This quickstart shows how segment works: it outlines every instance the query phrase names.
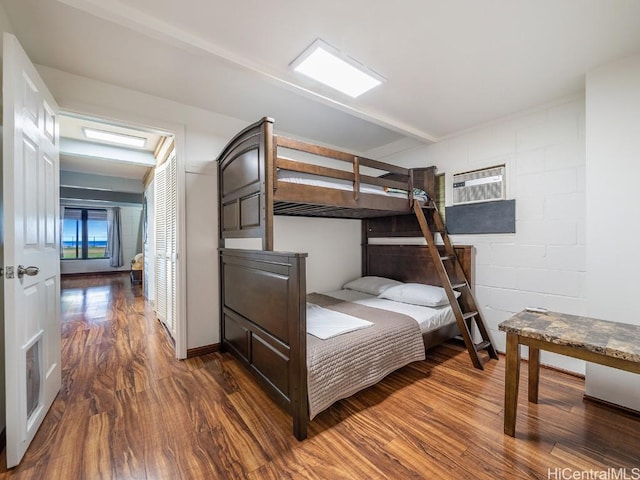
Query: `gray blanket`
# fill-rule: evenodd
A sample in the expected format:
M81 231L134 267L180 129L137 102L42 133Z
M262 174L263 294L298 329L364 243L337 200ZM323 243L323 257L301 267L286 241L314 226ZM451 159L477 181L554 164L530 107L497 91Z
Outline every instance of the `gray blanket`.
M414 361L423 360L425 355L421 332L417 322L412 318L402 314L343 301L329 296L314 293L307 295L307 301L314 304L373 322L374 326L322 340L307 333L307 361L309 414L311 419L334 403L376 383L393 371Z

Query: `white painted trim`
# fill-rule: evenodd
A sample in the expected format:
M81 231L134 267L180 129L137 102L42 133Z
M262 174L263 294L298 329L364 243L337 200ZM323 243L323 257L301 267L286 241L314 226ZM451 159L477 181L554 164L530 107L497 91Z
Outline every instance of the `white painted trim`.
M70 105L62 104L61 108L63 114L71 114L96 117L115 123L139 128L143 127L175 135L175 144L177 160L177 195L178 207L177 218L178 223L177 228L178 236L177 240L178 252L177 289L175 355L179 360L187 357L187 327L186 286L187 282L186 271L186 243L185 190L186 142L186 130L185 125L147 118L141 114L133 114L82 102Z
M185 173L186 167L186 156L185 133L184 126L180 131L176 131L175 140L177 167L177 249L178 253L177 264L177 300L176 311L178 314L176 325L176 358L181 359L187 359L187 344L188 340L187 333L186 286L187 285L186 262L186 194L185 195L186 185Z

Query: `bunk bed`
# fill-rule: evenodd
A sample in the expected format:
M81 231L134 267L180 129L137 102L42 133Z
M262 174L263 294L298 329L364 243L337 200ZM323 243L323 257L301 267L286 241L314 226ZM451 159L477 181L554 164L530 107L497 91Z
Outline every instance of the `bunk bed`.
M237 134L224 149L218 159L221 239L234 238L263 238L263 250L273 250L273 215L292 215L312 217L351 218L366 218L410 214L415 190L434 191L434 168L407 169L273 134L273 120L266 117ZM327 160L348 166L348 169L317 164ZM305 156L302 162L287 157L293 152ZM366 174L372 171L378 175Z
M318 409L371 384L371 382L338 392L319 403L309 398L313 359L307 355L318 346L318 340L307 332L307 301L328 302L327 307L334 308L326 296L308 297L306 286L306 253L273 252L273 214L287 215L363 219L362 275L437 286L442 284L427 245L377 244L369 240L378 237L409 237L422 235L411 210L414 200L420 202L425 191L434 191L434 168L407 169L274 135L272 119L264 118L236 135L223 150L218 159L220 246L221 350L230 352L253 373L258 382L273 399L293 416L293 434L300 440L306 438L308 423ZM422 336L422 351L456 336L460 332L455 320L417 334ZM456 252L467 278L472 280L473 250L470 246L456 246ZM260 238L263 250L245 250L226 247L229 239ZM395 369L421 356L410 354L389 368ZM326 159L347 163L348 169L327 166ZM300 154L302 161L290 158L292 152ZM357 331L340 336L345 341Z

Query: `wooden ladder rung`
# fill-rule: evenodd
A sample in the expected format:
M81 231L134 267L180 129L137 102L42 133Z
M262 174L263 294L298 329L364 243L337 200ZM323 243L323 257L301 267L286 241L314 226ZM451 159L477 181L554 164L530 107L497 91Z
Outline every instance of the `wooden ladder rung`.
M451 303L461 335L461 339L465 344L474 366L479 369L484 369L478 354L478 350L486 350L491 358L497 359L498 355L494 348L487 329L465 275L459 263L453 246L449 238L444 223L432 201L427 206L421 207L418 201L414 199L414 212L429 249L430 254L434 260L436 270L449 297L454 299L455 289L463 289L464 297L460 300ZM471 332L471 318L474 322L483 340L475 344ZM440 234L442 241L442 245L437 244L434 238L435 233ZM427 221L424 210L432 214L432 225ZM449 265L444 265L444 261L453 261ZM462 308L473 310L468 312L462 312ZM455 277L455 283L452 283L451 276Z
M478 312L476 311L473 311L469 312L463 313L463 319L466 320L477 316L478 314Z

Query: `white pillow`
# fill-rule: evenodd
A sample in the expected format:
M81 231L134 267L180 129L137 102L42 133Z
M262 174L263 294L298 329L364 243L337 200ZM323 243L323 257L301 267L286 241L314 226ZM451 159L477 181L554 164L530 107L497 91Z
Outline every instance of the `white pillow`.
M365 276L353 280L342 286L345 289L353 290L372 295L379 295L393 286L402 285L402 282L387 278L374 276Z
M379 294L379 298L387 299L399 302L422 306L433 307L448 305L449 301L445 290L441 287L416 283L405 283L400 285L389 288ZM456 298L460 295L460 292L454 291Z

